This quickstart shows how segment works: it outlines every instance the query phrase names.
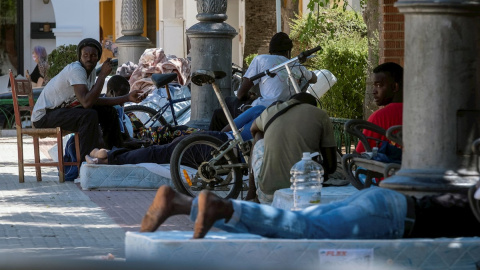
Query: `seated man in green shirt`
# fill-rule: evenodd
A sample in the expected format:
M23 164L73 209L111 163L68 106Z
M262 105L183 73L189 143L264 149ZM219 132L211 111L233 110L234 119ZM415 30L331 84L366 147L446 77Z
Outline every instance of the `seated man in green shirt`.
M307 93L300 93L291 97L288 101L270 106L256 119L251 128L252 134L256 141L252 157L252 168L254 173L255 183L249 182L249 192L246 199L251 199L255 191L260 202L270 204L273 200L273 195L276 190L290 187L290 170L294 164L300 160L303 152L320 152L323 159L323 166L326 174L333 173L336 168L336 145L333 130L333 126L326 112L317 107L317 102L314 96ZM271 118L288 106L289 108L278 116L269 125L267 130L264 129ZM261 150L263 145L265 151Z

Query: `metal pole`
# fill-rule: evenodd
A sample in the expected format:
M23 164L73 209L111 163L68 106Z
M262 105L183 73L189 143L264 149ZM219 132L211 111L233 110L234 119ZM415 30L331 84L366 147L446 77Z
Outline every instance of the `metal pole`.
M200 22L190 27L186 32L191 42L191 50L190 54L192 59L191 66L192 73L200 69L216 71L222 71L228 74L232 74L232 40L237 34L236 30L228 24L224 22L227 18L226 12L227 8L227 0L197 0L197 18ZM214 110L220 106L210 84L202 86L192 85L191 97L191 116L189 126L208 129ZM233 96L233 91L231 88L231 75L221 79L216 82L223 96Z
M281 0L276 0L276 19L277 33L282 31L281 22Z

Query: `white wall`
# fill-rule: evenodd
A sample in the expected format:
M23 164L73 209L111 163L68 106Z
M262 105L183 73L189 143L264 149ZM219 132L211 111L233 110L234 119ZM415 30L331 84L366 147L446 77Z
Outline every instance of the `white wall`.
M76 44L84 38L90 37L99 39L99 0L50 0L49 4L45 4L40 0L23 0L24 11L24 46L23 50L24 58L24 68L32 72L36 64L31 57L33 48L38 45L45 47L48 54L57 47L66 44ZM56 38L54 39L31 39L31 22L45 22L56 23L56 28L51 29Z
M174 55L182 58L186 57L186 46L185 25L185 21L183 8L185 4L183 0L159 0L159 30L157 33L157 42L156 47L160 47L164 49L165 54L170 55Z
M243 66L243 51L245 39L245 0L228 0L227 5L227 14L228 18L226 22L237 30L237 35L233 38L232 43L232 62L240 66Z
M117 39L123 36L123 35L121 32L122 28L121 27L121 12L122 0L115 0L115 27L115 38Z
M242 66L243 60L244 34L245 21L244 16L244 7L245 3L244 0L228 0L227 5L227 14L228 18L226 22L231 26L236 29L239 34L241 33L242 39L240 39L240 35L237 35L232 41L232 62ZM196 18L197 12L197 4L196 0L184 0L184 6L185 28L187 29L193 25L199 22Z
M50 0L53 6L56 22L56 27L53 31L56 37L56 46L68 44L78 44L78 42L87 37L92 38L99 39L99 0L84 0L80 1L76 0Z
M157 39L154 46L164 48L166 54L174 54L178 57L186 57L186 39L185 30L199 22L196 18L197 13L196 0L183 0L183 12L176 11L181 4L176 1L180 0L158 0L159 22L159 30L157 33ZM244 0L228 0L228 5L227 12L228 18L226 22L237 30L237 32L242 33L242 40L238 34L232 41L232 61L240 65L243 63L244 29ZM121 37L121 8L122 0L115 0L115 34L116 38ZM51 0L54 1L66 1L64 0ZM182 13L183 17L177 17Z

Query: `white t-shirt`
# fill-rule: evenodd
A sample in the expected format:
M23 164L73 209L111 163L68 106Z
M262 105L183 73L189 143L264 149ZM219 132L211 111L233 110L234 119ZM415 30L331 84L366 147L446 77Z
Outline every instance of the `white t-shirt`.
M261 96L252 103L252 106L261 105L267 107L274 102L279 100L283 101L287 101L292 95L296 93L289 80L287 71L284 69L278 71L274 77L265 76L252 82L255 84L260 83L259 85ZM249 67L243 77L250 78L259 73L276 66L288 60L286 57L278 55L259 55L253 59ZM296 67L291 68L294 78L298 80L303 76L309 81L312 77L312 73L303 66L298 66L298 62Z
M35 122L41 119L46 113L46 109L52 109L62 107L72 107L78 101L75 95L74 89L74 85L82 84L86 85L89 90L92 88L95 83L96 78L96 74L93 70L88 77L86 71L82 66L80 62L76 61L68 65L57 75L49 81L42 91L36 102L32 115L32 122Z

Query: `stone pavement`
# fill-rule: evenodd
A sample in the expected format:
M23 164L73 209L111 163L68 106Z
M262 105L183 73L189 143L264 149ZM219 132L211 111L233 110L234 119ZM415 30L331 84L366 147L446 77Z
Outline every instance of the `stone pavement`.
M53 167L42 167L42 182L36 182L35 171L33 167L26 167L25 183L18 183L17 150L16 137L3 135L0 139L0 265L13 260L12 258L40 258L52 256L75 259L82 258L103 259L110 253L118 260L125 259L125 249L124 244L126 231L138 231L141 220L155 194L155 191L135 190L121 191L83 191L78 185L71 182L59 183L57 169ZM169 219L159 230L193 230L193 223L185 216L180 216ZM25 159L33 160L33 152L32 141L27 138L25 155ZM45 151L42 151L41 158L46 160Z

